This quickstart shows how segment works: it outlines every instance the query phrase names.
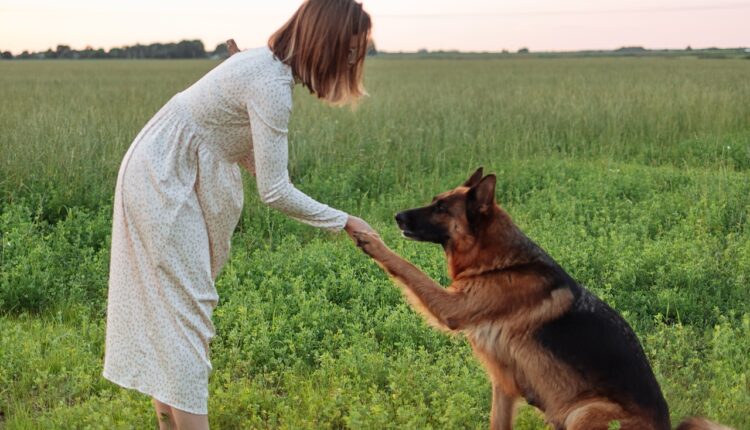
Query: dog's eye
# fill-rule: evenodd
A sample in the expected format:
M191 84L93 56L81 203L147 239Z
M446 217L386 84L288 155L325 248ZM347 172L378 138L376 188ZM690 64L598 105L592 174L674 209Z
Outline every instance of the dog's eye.
M435 205L435 212L439 213L443 213L447 212L447 208L446 204L442 201L438 201Z

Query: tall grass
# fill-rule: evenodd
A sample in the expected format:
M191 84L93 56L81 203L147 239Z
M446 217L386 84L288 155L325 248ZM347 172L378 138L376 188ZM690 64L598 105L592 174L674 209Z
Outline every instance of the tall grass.
M689 414L705 415L740 429L750 427L750 231L747 217L750 193L750 61L634 58L630 59L427 60L368 59L367 86L371 95L355 112L327 107L298 88L290 132L292 179L311 196L371 221L392 247L446 284L444 258L435 246L401 241L391 219L395 211L427 202L436 193L457 185L479 164L499 175L498 199L519 225L579 280L625 315L640 336L676 419ZM217 64L209 61L58 61L54 62L0 62L0 408L0 428L145 428L156 423L145 397L115 387L100 378L112 194L119 162L136 133L163 103ZM245 177L246 206L233 243L233 256L217 283L221 300L214 317L219 334L212 346L211 421L215 428L485 428L489 409L489 384L465 343L427 328L377 267L358 252L343 235L333 236L296 223L260 204L252 178ZM543 429L543 422L531 407L523 406L517 421L519 429Z

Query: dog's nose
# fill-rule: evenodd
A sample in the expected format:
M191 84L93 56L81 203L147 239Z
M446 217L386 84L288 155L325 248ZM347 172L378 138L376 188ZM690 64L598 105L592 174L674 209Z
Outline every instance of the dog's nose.
M400 212L395 215L395 219L398 224L400 225L406 222L406 216L404 212Z

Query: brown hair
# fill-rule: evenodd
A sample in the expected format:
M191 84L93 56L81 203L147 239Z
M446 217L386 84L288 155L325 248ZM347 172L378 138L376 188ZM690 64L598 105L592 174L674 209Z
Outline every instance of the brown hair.
M353 103L366 93L362 84L365 58L367 52L371 27L370 15L363 10L362 4L351 0L306 0L286 23L269 38L268 45L278 60L290 66L294 75L298 79L316 96L336 105ZM356 56L351 58L350 46L354 37L357 42Z

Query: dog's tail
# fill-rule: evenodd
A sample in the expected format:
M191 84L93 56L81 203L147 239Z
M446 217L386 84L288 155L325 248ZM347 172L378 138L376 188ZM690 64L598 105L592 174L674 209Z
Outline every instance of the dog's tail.
M675 430L733 430L733 429L710 421L703 418L692 417L684 420Z

